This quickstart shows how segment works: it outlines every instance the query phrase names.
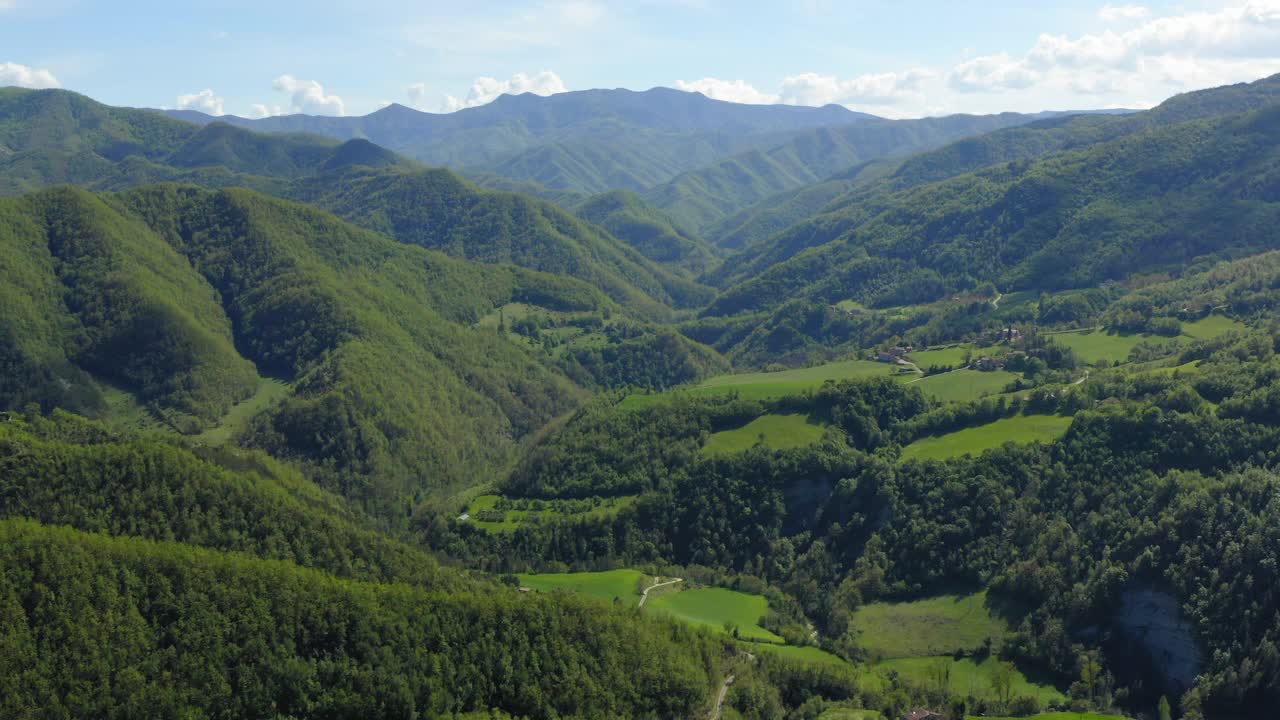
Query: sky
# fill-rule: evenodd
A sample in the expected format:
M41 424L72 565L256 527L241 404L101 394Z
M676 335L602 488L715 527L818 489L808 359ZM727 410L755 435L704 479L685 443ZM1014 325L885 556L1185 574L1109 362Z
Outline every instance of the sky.
M1280 72L1280 0L1248 0L1126 3L935 0L797 0L791 3L744 0L451 0L279 0L0 0L0 85L68 88L115 106L184 108L254 117L290 113L362 115L394 102L434 113L487 103L505 92L549 94L579 89L676 87L739 103L835 104L888 117L1151 106L1178 92L1255 79Z

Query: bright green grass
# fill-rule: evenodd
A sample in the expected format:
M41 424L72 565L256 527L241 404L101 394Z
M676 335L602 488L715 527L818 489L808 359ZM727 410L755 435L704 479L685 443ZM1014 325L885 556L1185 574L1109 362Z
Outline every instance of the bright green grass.
M637 605L641 596L637 588L643 583L648 584L652 578L636 570L620 569L611 571L595 572L530 574L518 576L521 584L541 592L566 591L612 602L616 597L628 605Z
M1166 342L1171 339L1137 334L1121 334L1109 333L1101 328L1097 329L1047 334L1045 335L1058 344L1072 349L1080 360L1089 364L1094 364L1104 360L1114 363L1125 362L1133 348L1143 341L1158 342Z
M1041 712L1041 714L1024 717L989 717L985 715L970 715L970 720L1124 720L1124 715L1104 715L1099 712Z
M979 664L972 657L959 660L944 656L940 657L915 657L886 660L874 666L878 672L896 671L902 676L918 684L931 685L933 676L932 672L938 661L947 663L950 670L950 691L955 694L982 697L992 697L992 681L1000 661L995 657L989 657ZM1067 699L1062 692L1052 686L1036 684L1028 680L1021 672L1016 671L1012 686L1012 696L1035 696L1043 705L1062 702Z
M784 415L770 414L757 418L741 428L719 432L711 435L702 451L705 455L726 454L744 451L762 442L765 447L776 449L787 449L810 446L821 440L825 428L804 414L792 414Z
M798 661L828 665L848 667L849 663L838 656L813 646L782 645L773 643L748 642L743 644L747 650L752 653L763 652ZM653 602L652 598L649 602Z
M908 359L923 369L933 366L941 366L962 367L965 362L965 356L971 354L976 358L979 353L970 345L956 345L950 347L916 351L909 354Z
M1021 444L1052 441L1062 436L1071 424L1072 418L1053 415L1019 415L1013 417L1000 419L984 425L965 429L943 435L920 438L903 449L902 459L943 459L962 456L966 454L977 454L1010 442Z
M742 593L722 588L702 588L659 596L648 601L645 606L656 613L665 613L676 619L692 624L706 626L723 633L726 622L737 626L742 639L782 643L782 638L758 625L759 621L768 613L768 603L764 597Z
M245 429L252 417L288 396L291 391L290 385L282 380L261 378L255 392L251 397L236 405L220 420L219 424L196 436L197 439L208 444L226 444L238 433Z
M884 716L877 711L863 709L834 708L824 711L816 720L882 720Z
M1183 323L1182 328L1183 334L1194 339L1211 339L1232 331L1241 332L1246 332L1248 328L1243 323L1225 316L1214 314L1190 323Z
M139 402L134 394L126 390L103 382L98 382L109 413L104 421L114 427L130 430L156 430L160 429L171 430L168 426L155 417L144 405Z
M768 399L792 395L803 391L819 388L826 380L839 380L893 375L895 368L888 364L862 360L847 360L813 367L766 373L752 373L725 375L714 377L691 389L692 394L709 394L736 391L746 398L757 399Z
M990 613L986 605L986 591L967 595L944 595L909 602L873 603L862 606L853 615L852 624L860 633L859 644L872 653L887 658L949 654L959 650L968 650L981 646L987 637L999 641L1009 632L1006 623Z
M547 506L540 510L507 510L503 521L498 522L477 520L475 516L478 511L494 509L500 497L499 495L478 495L468 504L467 513L472 516L467 521L482 529L491 532L509 532L514 530L523 522L535 522L560 517L600 518L611 516L634 502L639 496L624 496L603 499L600 505L582 513L571 514L559 512L553 507Z
M994 371L986 372L968 369L964 369L927 377L910 383L912 387L917 387L936 400L943 402L968 402L985 396L999 393L1011 382L1018 378L1017 374L1005 371Z

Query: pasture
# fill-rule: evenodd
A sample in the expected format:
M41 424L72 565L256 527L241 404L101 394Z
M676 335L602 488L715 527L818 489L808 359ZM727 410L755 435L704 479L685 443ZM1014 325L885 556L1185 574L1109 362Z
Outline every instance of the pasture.
M782 645L773 643L748 642L743 645L751 653L768 653L800 662L814 663L834 666L849 667L849 663L840 657L813 646Z
M944 665L948 675L948 689L952 693L977 697L994 697L993 682L1000 664L998 658L991 656L979 662L972 658L957 660L949 656L936 657L917 657L899 658L883 661L874 666L874 670L881 673L893 671L917 684L927 686L935 685L938 666ZM1020 670L1015 670L1010 694L1014 697L1023 696L1036 697L1042 705L1065 702L1066 698L1062 692L1052 686L1035 683L1028 679Z
M1174 339L1138 334L1125 334L1111 333L1099 328L1087 330L1080 330L1056 333L1046 333L1045 336L1057 344L1072 349L1081 361L1090 364L1096 364L1104 360L1112 364L1125 362L1133 348L1143 341L1152 342L1167 342Z
M518 576L521 585L543 592L566 591L611 602L616 598L629 605L635 605L639 603L641 583L648 584L652 581L652 577L635 570L619 569L600 572L526 574Z
M860 644L873 654L888 658L951 654L958 650L969 650L980 647L988 637L997 643L1009 632L1006 623L991 613L986 604L986 591L967 595L944 595L909 602L871 603L860 607L853 615L852 624L860 633Z
M1228 332L1245 332L1249 329L1243 323L1222 315L1213 314L1199 320L1182 324L1182 334L1188 337L1199 340L1215 338Z
M639 496L627 496L603 498L589 508L569 513L568 508L579 509L585 501L575 500L556 500L540 501L515 499L511 501L523 507L504 509L501 520L480 519L481 513L499 512L497 507L502 497L498 495L478 495L468 504L467 513L470 517L465 521L489 532L511 532L523 523L565 517L600 518L614 514L633 503Z
M1007 385L1019 377L1016 373L998 370L986 372L969 369L963 369L931 376L907 383L921 390L927 395L941 402L966 402L1002 392Z
M975 455L1010 442L1022 444L1053 441L1065 434L1072 421L1071 417L1051 415L1020 415L1001 419L984 425L973 427L942 435L923 437L906 446L902 452L902 459L945 459L971 454Z
M746 399L771 399L797 394L807 390L815 390L828 380L840 380L873 377L887 377L895 374L896 367L889 364L863 360L846 360L811 367L772 372L731 374L714 377L689 390L693 394L709 394L736 391Z
M787 449L810 446L821 440L825 427L804 414L792 414L784 415L770 414L759 417L742 427L712 434L702 449L704 455L730 454L743 451L760 444L772 449Z
M759 621L768 613L768 603L764 597L721 588L710 587L671 593L652 598L645 604L652 612L666 614L678 620L724 632L726 624L737 626L739 639L778 643L784 642L781 637L759 626Z

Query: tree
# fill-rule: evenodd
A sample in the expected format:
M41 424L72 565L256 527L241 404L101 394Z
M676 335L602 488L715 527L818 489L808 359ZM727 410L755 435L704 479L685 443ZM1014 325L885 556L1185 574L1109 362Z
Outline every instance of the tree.
M1090 701L1095 703L1098 683L1101 678L1103 670L1102 666L1096 651L1092 651L1080 657L1080 672L1081 680L1087 687Z
M1015 665L1007 661L1000 661L991 679L992 690L1002 707L1007 707L1011 699L1016 673Z
M1166 696L1162 695L1159 700L1158 707L1158 716L1159 720L1172 720L1171 709L1170 704Z

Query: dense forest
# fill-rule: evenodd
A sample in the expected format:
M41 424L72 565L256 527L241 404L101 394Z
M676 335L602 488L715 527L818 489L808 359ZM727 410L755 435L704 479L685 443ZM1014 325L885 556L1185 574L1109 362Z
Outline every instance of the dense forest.
M259 120L111 107L63 90L0 90L0 714L14 718L131 717L675 718L883 720L926 706L959 718L1099 711L1139 717L1236 718L1280 707L1280 537L1273 521L1280 495L1280 154L1278 78L1179 95L1147 111L884 120L840 107L742 106L666 89L512 96L440 116L393 105L365 117L284 116ZM867 617L951 598L970 598L990 625L941 649L886 656L881 636L897 626ZM670 609L691 597L748 607L724 622ZM590 579L543 591L533 576L625 578L590 597Z

